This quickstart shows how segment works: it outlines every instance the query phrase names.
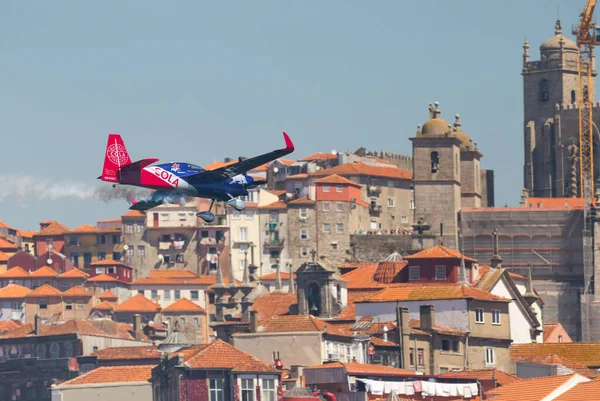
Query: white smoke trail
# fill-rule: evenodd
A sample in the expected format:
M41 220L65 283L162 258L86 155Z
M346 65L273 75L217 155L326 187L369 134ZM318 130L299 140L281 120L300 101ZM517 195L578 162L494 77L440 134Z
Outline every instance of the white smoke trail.
M106 184L94 185L71 181L61 181L45 180L31 176L5 175L0 177L0 201L12 196L18 200L23 201L28 199L57 201L65 198L86 199L95 199L103 201L107 203L116 200L128 200L132 197L136 200L149 194L148 189L120 186L113 188L111 184Z

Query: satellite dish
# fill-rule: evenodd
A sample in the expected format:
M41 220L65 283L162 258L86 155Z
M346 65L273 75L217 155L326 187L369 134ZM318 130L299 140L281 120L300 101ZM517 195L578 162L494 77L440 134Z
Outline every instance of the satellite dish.
M279 170L277 167L274 167L273 170L276 174Z
M322 169L321 168L320 166L316 166L316 170L318 171Z
M46 262L47 262L48 265L51 265L53 262L54 261L50 258L48 258Z
M129 247L126 243L123 247L124 250L128 250L129 248Z

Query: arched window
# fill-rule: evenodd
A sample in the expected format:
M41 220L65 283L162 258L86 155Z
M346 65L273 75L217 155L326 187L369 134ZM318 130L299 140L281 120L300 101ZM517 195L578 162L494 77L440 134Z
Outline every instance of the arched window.
M40 358L46 358L46 348L44 344L38 344L35 349L35 355Z
M572 90L571 93L571 102L573 105L576 101L576 94L575 90Z
M64 356L67 357L72 357L73 355L73 346L71 342L66 342L64 348Z
M308 297L307 302L308 300L309 314L315 316L319 316L321 311L321 300L320 287L315 283L311 283L308 288Z
M52 343L50 347L50 358L58 358L59 356L60 348L58 344L56 343Z
M540 82L540 100L543 101L548 101L549 99L549 95L548 82L546 79L542 79Z
M439 168L439 156L438 152L434 151L432 152L431 153L431 172L434 173L438 172Z

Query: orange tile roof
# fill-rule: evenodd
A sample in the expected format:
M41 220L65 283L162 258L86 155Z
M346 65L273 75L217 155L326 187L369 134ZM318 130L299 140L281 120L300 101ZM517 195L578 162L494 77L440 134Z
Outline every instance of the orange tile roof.
M102 300L117 300L118 298L116 295L109 290L105 290L102 294L99 295L99 299Z
M24 298L27 294L31 292L31 290L23 286L15 284L8 284L0 289L0 299L20 299Z
M287 204L283 202L279 201L278 201L265 205L257 207L260 209L285 209L287 208Z
M18 266L15 266L7 271L1 274L0 273L0 278L5 279L12 279L10 278L17 279L28 278L29 276L29 272Z
M583 198L528 198L524 208L534 208L538 209L543 208L554 208L577 209L583 209ZM533 203L533 206L530 204Z
M557 397L552 400L554 401L574 401L591 400L590 396L591 397L597 397L600 392L600 381L592 381L578 384L572 388Z
M287 159L279 158L281 159L277 159L277 161L282 162L280 163L290 166L288 165L292 165L297 162L295 160Z
M355 182L336 174L333 174L328 176L318 179L313 182L316 184L331 184L348 185L360 188L362 186L361 185Z
M41 286L25 295L26 298L33 297L58 297L62 296L62 292L52 286L48 284L44 284L46 285Z
M552 342L558 342L558 336L561 335L565 337L561 342L572 342L572 340L560 322L549 322L543 324L543 343Z
M89 275L88 274L78 268L73 268L63 273L59 274L58 278L64 279L69 278L85 278Z
M118 305L114 308L115 312L142 312L147 313L154 312L158 313L161 309L158 304L150 300L141 294L137 294Z
M406 375L413 376L416 374L409 370L401 369L379 364L366 364L342 362L333 362L325 364L304 367L304 370L311 369L322 369L341 368L345 369L348 375L357 376L369 375L370 376L399 376Z
M75 286L63 292L63 296L66 297L90 297L93 295L81 287L79 286Z
M8 319L0 321L0 334L3 334L20 328L24 325L19 321Z
M384 167L368 165L360 162L356 162L354 163L347 163L330 168L311 173L311 176L322 176L336 174L344 176L347 175L360 175L373 176L394 179L412 179L413 174L405 170L395 167Z
M511 345L510 350L511 359L523 361L530 357L546 356L553 354L557 356L580 364L590 368L600 368L600 342L572 342L570 343L543 343L515 344Z
M3 238L0 238L0 249L16 252L16 251L20 249L13 243Z
M204 167L205 170L214 170L219 168L224 167L237 163L239 161L236 159L232 160L228 162L220 161L216 161Z
M0 221L0 228L7 228L12 229L12 227L5 223L6 222Z
M131 285L176 285L176 286L184 284L182 280L179 280L175 278L163 277L147 277L145 278L141 278L132 282Z
M107 310L111 311L114 310L114 305L111 303L107 301L103 301L92 307L92 310Z
M441 334L453 336L462 336L466 334L463 331L445 326L434 324L433 329L434 332ZM413 329L421 329L420 320L414 319L409 321L409 327Z
M95 233L97 229L95 226L89 225L82 225L78 227L69 231L69 233Z
M105 259L105 260L96 261L91 263L90 266L112 266L116 265L123 266L131 268L131 266L125 264L119 261L117 261L109 259Z
M394 347L398 347L399 344L392 342L383 340L383 339L376 337L372 336L371 338L370 336L370 341L373 345L377 347L377 346Z
M9 258L9 255L4 252L0 251L0 262L7 262Z
M297 298L296 294L282 293L266 293L255 298L252 306L252 310L256 311L258 315L257 317L259 322L270 319L274 316L286 314L290 312L290 308L297 303Z
M487 397L496 401L539 401L544 399L560 387L570 383L574 385L579 382L590 380L576 374L562 375L545 377L541 377L530 379L524 379L505 386L498 387L487 392ZM489 396L494 395L493 399Z
M189 355L189 357L184 363L188 368L195 369L212 369L216 368L223 369L229 369L235 372L268 372L276 374L280 373L268 363L257 358L250 354L240 350L218 339L207 345L195 349L200 349L195 354Z
M115 223L115 222L119 223L121 222L121 218L111 218L113 219L109 219L99 220L98 223Z
M260 280L268 280L266 281L272 280L276 280L276 277L277 273L275 272L276 273L271 273L260 276ZM282 280L289 280L290 275L288 274L290 273L280 272L280 276ZM293 277L296 278L296 274L294 272Z
M35 231L25 231L17 230L17 235L18 235L24 238L32 239L33 237L36 233Z
M107 274L100 274L100 275L92 277L88 279L87 280L88 284L90 282L119 282L119 280Z
M160 278L164 277L173 278L190 278L199 277L197 274L191 271L187 270L180 269L162 270L156 269L158 270L151 270L148 277L153 278Z
M345 280L347 281L347 290L372 289L382 288L387 285L374 280L374 276L379 264L376 262L374 263L367 263L341 276Z
M285 179L286 181L291 180L303 180L308 178L309 176L310 175L305 173L301 173L299 174L295 174L286 176Z
M186 312L203 313L204 309L198 305L189 300L185 298L180 298L179 300L173 303L162 310L163 313L175 313Z
M132 210L127 213L126 213L121 217L145 217L145 214L140 211L136 210Z
M36 270L35 270L29 274L29 277L36 278L53 278L58 276L58 274L55 270L50 267L46 266L41 267Z
M379 291L362 302L380 302L407 301L416 300L414 301L435 300L460 299L475 299L485 301L510 302L510 299L494 295L471 286L452 283L416 283L412 284L395 284Z
M292 200L288 202L288 205L314 205L315 203L315 201L307 197L309 196L305 196L297 199Z
M493 380L495 379L498 385L503 386L511 384L519 381L523 379L504 372L498 369L478 369L476 370L469 370L457 371L449 372L438 375L438 377L445 378L470 378L475 379L480 381L485 380Z
M152 370L156 365L136 365L134 366L102 366L77 377L62 383L57 387L66 387L74 385L96 384L111 383L118 383L125 382L129 383L134 382L148 382L152 376Z
M462 255L460 253L448 248L441 245L439 245L429 248L415 254L405 256L402 258L411 260L418 259L461 259ZM475 259L465 256L465 261L478 262Z
M336 154L323 152L319 152L309 156L299 159L299 161L304 161L325 160L329 160L336 159L337 161L338 155Z
M36 235L42 235L40 236L49 235L59 235L64 234L69 231L68 227L56 221L47 221L43 223L49 223L49 225L43 229L36 233Z
M345 337L352 337L352 334L341 330L336 327L311 315L278 315L280 316L275 316L268 320L262 322L258 328L258 332L265 333L283 333L306 332L324 332L330 335Z
M118 360L148 359L160 358L160 353L155 345L140 346L112 347L105 348L89 354L97 357L99 361Z
M524 362L545 365L561 365L575 373L580 374L589 378L594 378L599 376L598 371L589 368L582 364L558 356L554 354L548 355L531 356L515 357L511 358L513 362Z
M71 320L59 325L48 325L41 335L46 336L78 333L76 334L85 335L133 340L133 329L131 324L117 322L107 319L100 319L98 320ZM142 335L142 341L150 342L146 335Z

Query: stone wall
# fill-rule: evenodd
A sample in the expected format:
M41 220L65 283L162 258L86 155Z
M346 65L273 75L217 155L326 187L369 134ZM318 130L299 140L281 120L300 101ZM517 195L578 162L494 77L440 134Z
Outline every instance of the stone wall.
M350 242L353 244L354 260L363 262L372 261L381 261L394 252L398 252L402 255L412 253L412 243L413 237L409 235L350 235Z

